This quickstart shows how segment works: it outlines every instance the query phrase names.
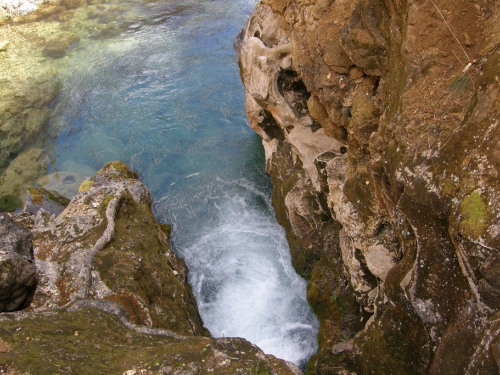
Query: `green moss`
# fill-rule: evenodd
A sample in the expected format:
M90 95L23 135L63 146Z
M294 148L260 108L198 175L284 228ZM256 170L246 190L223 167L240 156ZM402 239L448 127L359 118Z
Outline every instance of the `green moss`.
M108 174L111 178L114 175L118 175L124 178L137 179L139 174L130 170L128 166L124 163L120 161L115 161L106 164L97 174Z
M481 71L482 75L476 77L478 86L486 87L490 84L494 84L498 83L498 79L500 78L498 67L500 63L500 51L497 51L489 56L487 61L484 65Z
M109 195L110 196L106 196L103 201L102 205L105 207L107 207L109 203L113 198L113 196Z
M363 172L355 175L346 181L343 191L347 199L353 204L363 221L367 223L374 214L373 209L376 200L372 183L372 178L368 172Z
M95 266L104 282L115 294L113 301L123 306L129 313L132 320L142 322L145 318L138 298L148 305L153 305L158 308L149 308L154 327L167 328L182 334L190 334L194 328L195 332L199 334L203 332L194 300L185 283L167 270L171 269L164 254L169 250L169 244L165 241L163 236L158 236L156 221L148 207L137 203L129 193L124 193L115 223L115 235L113 241L96 255ZM104 199L103 210L105 204L114 196L109 196ZM139 298L129 297L133 294Z
M41 188L33 187L29 187L28 192L32 198L32 202L39 205L43 204L46 200L50 200L64 207L68 205L70 200L67 198L55 192Z
M0 197L0 211L7 212L13 212L17 209L15 208L20 208L22 205L22 201L17 197L16 196L7 194Z
M264 360L256 348L243 339L222 339L218 341L199 336L178 340L168 337L143 334L127 329L116 316L91 308L86 308L72 313L64 309L52 313L32 314L18 320L10 314L0 321L0 339L9 349L0 355L0 369L9 368L18 371L10 373L49 374L121 374L128 370L137 369L137 373L185 373L189 365L196 365L197 373L202 374L211 373L220 359L221 354L231 358L224 367L216 370L216 374L227 375L238 373L251 374L287 373L285 364L274 359Z
M474 191L469 195L464 198L459 207L459 211L461 218L459 225L460 230L464 235L473 239L477 239L483 235L484 235L489 225L491 218L491 214L488 206L484 199L480 195L478 191Z
M45 198L45 197L40 190L40 189L33 187L29 188L28 187L28 192L31 196L32 198L32 202L35 204L41 204L44 202Z
M451 197L455 196L457 191L457 187L455 183L450 179L445 179L441 181L440 186L442 192L447 196Z
M83 192L86 191L92 187L93 183L91 180L86 180L82 182L78 190L79 192Z
M53 201L63 206L67 206L69 204L70 200L67 198L57 193L50 191L46 190L46 191L48 194L48 199Z
M354 339L355 343L363 354L360 359L358 373L371 374L397 374L404 375L423 374L427 372L430 361L430 354L429 337L423 324L420 320L412 318L404 312L391 307L384 312L381 317L360 336Z
M163 223L159 223L160 227L167 237L169 240L171 236L171 229L172 231L171 225Z

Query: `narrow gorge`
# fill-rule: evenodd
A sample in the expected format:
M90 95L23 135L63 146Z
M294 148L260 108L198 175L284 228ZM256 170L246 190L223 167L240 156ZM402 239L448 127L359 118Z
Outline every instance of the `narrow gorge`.
M268 374L409 375L498 374L500 370L500 96L500 2L496 0L224 0L212 1L90 0L0 1L0 372L12 375L55 373L96 374Z

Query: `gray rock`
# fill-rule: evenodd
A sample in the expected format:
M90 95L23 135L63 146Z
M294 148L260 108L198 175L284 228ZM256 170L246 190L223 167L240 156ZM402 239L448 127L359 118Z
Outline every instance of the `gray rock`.
M54 191L50 191L42 188L31 188L27 191L23 209L23 211L27 212L35 216L42 207L48 214L58 216L62 212L69 202L69 199L68 199Z
M32 239L33 239L32 234L27 230L13 222L5 213L0 213L0 250L14 252L24 257L30 261L33 261Z
M29 306L33 298L37 286L36 269L33 261L32 240L32 236L30 232L15 223L5 214L1 214L0 219L0 312L21 310Z

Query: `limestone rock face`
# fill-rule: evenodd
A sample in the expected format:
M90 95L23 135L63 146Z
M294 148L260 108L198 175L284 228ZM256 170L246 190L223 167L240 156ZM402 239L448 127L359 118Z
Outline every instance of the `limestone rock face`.
M37 286L36 269L33 262L32 239L31 233L14 222L5 214L0 213L0 312L21 310L29 306L33 298Z
M500 111L498 71L500 56L500 3L488 0L478 4L469 1L329 0L262 0L235 41L241 75L246 91L246 105L250 126L262 137L266 156L266 167L274 185L273 200L280 223L286 228L295 268L309 280L308 299L321 321L319 353L310 362L311 373L424 374L498 373L500 330L497 319L500 306L500 232L498 127Z

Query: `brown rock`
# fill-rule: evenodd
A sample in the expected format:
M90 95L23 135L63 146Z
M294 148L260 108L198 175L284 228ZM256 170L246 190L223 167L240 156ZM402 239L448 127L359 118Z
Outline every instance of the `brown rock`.
M359 68L354 66L349 69L349 78L353 80L355 80L363 77L364 76L364 72Z
M281 138L265 136L266 168L273 182L273 201L279 221L286 229L294 266L309 279L308 298L321 320L320 349L307 370L311 373L348 372L386 374L428 374L497 373L500 325L490 318L500 312L500 283L498 253L500 246L500 154L497 147L500 142L500 84L498 80L500 10L488 7L488 20L483 19L474 2L461 0L438 3L366 0L326 1L267 0L252 14L252 20L285 18L289 25L281 30L292 45L286 55L292 62L293 75L301 80L306 93L290 86L287 92L272 93L275 78L262 79L262 72L275 71L273 63L255 70L248 68L264 54L255 54L248 37L242 37L237 49L248 103L250 121L261 136L263 120L281 130ZM482 61L465 75L456 59L465 60L451 30L465 41L468 61ZM308 99L301 116L294 109L301 94ZM321 133L346 144L322 143ZM486 38L482 52L474 48L474 41ZM363 324L346 323L346 313ZM266 31L261 28L261 38L266 39Z

